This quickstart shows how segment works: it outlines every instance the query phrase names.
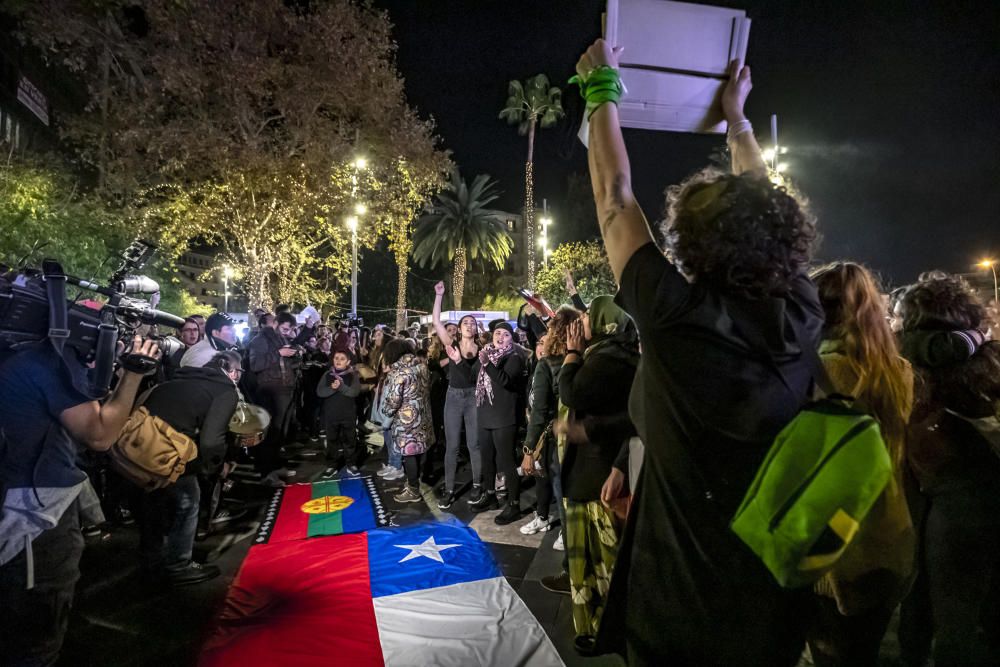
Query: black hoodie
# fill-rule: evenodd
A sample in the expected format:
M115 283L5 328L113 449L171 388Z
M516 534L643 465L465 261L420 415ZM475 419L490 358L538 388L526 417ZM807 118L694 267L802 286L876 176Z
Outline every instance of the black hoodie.
M187 366L177 370L174 379L154 387L143 404L152 414L161 418L178 431L192 438L198 446L197 458L188 464L184 474L202 473L210 474L216 471L223 461L229 422L237 406L237 393L233 382L222 369Z

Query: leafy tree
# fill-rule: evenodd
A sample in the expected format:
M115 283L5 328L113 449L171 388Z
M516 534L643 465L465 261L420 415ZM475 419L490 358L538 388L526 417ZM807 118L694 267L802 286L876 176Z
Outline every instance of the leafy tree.
M475 177L471 186L461 178L457 169L452 172L448 187L438 195L429 211L419 219L413 237L413 257L421 267L431 267L447 262L454 261L452 286L454 307L461 310L467 261L481 259L500 270L512 251L512 241L501 219L502 212L486 207L499 196L494 182L485 173Z
M585 242L563 243L556 247L549 259L548 266L539 271L536 285L538 290L554 308L559 303L568 303L570 299L565 283L565 273L568 269L573 276L579 295L587 302L602 294L615 294L617 287L603 245L600 241L593 240Z
M66 121L66 135L83 162L98 174L99 192L180 254L190 243L210 241L223 248L224 258L243 273L252 305L269 305L274 299L316 302L325 291L331 299L347 284L343 249L350 235L343 224L357 190L337 176L361 149L392 174L398 161L405 161L410 177L405 209L432 196L447 158L436 147L432 124L419 119L406 104L402 80L395 67L391 27L385 12L347 0L306 3L264 0L248 3L160 0L41 0L36 3L17 3L25 34L53 58L71 67L85 82L91 98L86 110ZM369 248L385 225L360 238Z
M528 149L525 170L525 201L524 218L526 234L528 283L530 287L535 285L534 197L533 192L533 153L536 128L549 128L556 124L564 115L561 98L561 88L549 85L549 79L543 72L522 83L518 80L510 80L508 87L508 97L499 117L511 124L518 125L518 134L528 136Z

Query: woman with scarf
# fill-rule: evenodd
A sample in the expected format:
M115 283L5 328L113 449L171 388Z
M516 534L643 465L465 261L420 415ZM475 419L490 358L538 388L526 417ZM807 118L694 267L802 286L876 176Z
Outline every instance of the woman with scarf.
M478 440L481 457L482 475L485 491L480 499L469 506L476 513L500 507L496 495L496 474L498 466L504 475L508 494L506 507L493 519L497 525L506 525L521 517L519 502L520 482L514 456L515 439L517 434L517 407L523 381L523 360L514 347L513 329L508 322L500 322L494 328L491 341L481 349L478 356L480 365L476 385Z
M561 476L566 512L564 538L567 552L577 650L584 654L592 652L617 554L619 534L610 504L623 495L627 468L627 441L636 432L628 415L628 398L638 362L638 336L634 323L609 295L601 295L592 301L587 312L568 326L566 337L566 351L559 377L559 398L569 412L560 426Z

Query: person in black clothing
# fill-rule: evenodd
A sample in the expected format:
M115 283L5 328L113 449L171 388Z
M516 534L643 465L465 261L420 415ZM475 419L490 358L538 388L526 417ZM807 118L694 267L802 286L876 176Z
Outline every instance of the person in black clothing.
M480 368L476 386L477 419L482 460L482 470L485 492L478 502L469 505L475 513L499 507L496 495L496 472L498 468L504 473L508 496L506 507L494 520L499 525L505 525L520 518L519 494L520 484L514 457L514 449L517 430L517 407L522 389L524 361L513 344L513 328L506 322L498 322L493 331L493 341L481 349L479 355Z
M628 396L638 363L637 331L631 319L608 295L595 297L585 314L567 327L566 352L559 376L559 399L570 411L559 427L564 436L561 469L562 489L566 504L566 522L564 535L573 603L573 615L577 648L584 653L591 651L600 623L604 600L615 565L619 536L610 503L621 494L627 467L627 440L636 433L627 415Z
M635 321L642 341L642 355L630 399L630 413L645 447L643 466L634 492L598 637L598 650L622 652L630 665L796 665L804 648L806 595L780 588L761 561L729 530L730 521L777 434L806 403L812 388L812 367L803 346L818 346L824 317L815 288L806 273L816 235L814 218L782 187L772 183L742 106L751 88L750 71L734 62L720 100L728 124L733 174L705 171L668 191L668 215L663 225L670 258L660 252L631 188L630 168L615 104L586 81L596 71L596 81L617 78L618 52L601 39L591 46L576 65L585 93L592 92L588 155L599 223L612 271L621 288L617 300Z
M327 438L326 457L328 462L336 462L339 450L343 449L345 462L342 476L356 477L360 474L359 467L363 464L366 452L363 444L359 447L357 435L357 421L356 402L361 390L360 374L352 367L352 357L348 350L336 350L332 356L332 366L321 378L315 390L317 395L324 402L322 407ZM323 476L329 478L335 475L340 465L336 464L327 469Z
M272 421L263 443L255 448L259 472L266 475L265 483L275 486L283 486L285 477L289 477L289 472L280 467L280 448L284 446L301 358L300 349L291 346L289 342L294 335L295 317L287 312L281 312L265 326L249 345L249 366L256 379L255 394L256 402L270 413Z
M329 350L325 352L320 349L320 341L313 337L307 340L301 369L303 390L299 420L301 425L308 433L311 442L318 442L321 428L322 414L321 409L322 403L315 390L328 371L331 357Z
M433 308L433 325L448 357L447 378L448 385L443 414L446 450L445 455L445 488L438 505L440 509L449 509L455 500L455 479L463 425L472 471L473 495L468 502L473 503L482 498L482 457L480 449L477 417L476 384L480 368L477 320L469 314L461 318L455 335L449 330L453 327L442 324L440 317L445 285L439 281L435 286L435 298Z
M198 513L201 494L197 476L209 477L219 472L226 452L229 422L237 406L236 384L242 374L241 357L236 351L219 352L203 367L188 366L178 369L174 380L155 386L142 403L152 415L161 418L176 430L194 440L198 448L196 458L188 464L175 484L143 494L140 518L143 565L149 573L162 574L174 585L187 585L217 577L221 571L213 565L201 565L191 559L198 521Z

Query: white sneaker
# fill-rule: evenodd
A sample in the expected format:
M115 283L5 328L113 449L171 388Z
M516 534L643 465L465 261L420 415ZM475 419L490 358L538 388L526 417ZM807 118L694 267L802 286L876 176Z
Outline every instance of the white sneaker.
M379 477L383 477L397 470L397 469L387 464L383 464L382 466L376 473Z
M392 481L400 479L406 476L402 468L393 468L392 471L382 476L383 480L388 481Z
M534 518L528 523L520 527L519 530L523 535L533 535L539 532L548 531L551 527L551 520L540 518L536 511Z
M557 551L564 551L565 549L564 545L563 534L561 530L552 548Z

